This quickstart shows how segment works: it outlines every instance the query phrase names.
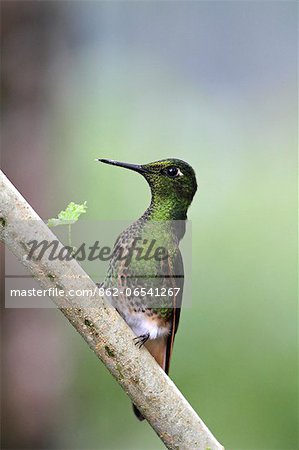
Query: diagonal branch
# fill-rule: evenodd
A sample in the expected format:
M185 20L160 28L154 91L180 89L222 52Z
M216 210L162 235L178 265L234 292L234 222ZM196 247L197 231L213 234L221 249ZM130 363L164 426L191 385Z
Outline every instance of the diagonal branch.
M57 239L50 230L2 172L0 172L0 236L6 245L45 289L56 287L67 293L64 297L50 297L101 360L151 425L167 448L179 450L224 450L174 384L158 365L146 349L137 349L133 343L133 333L116 311L106 301L97 294L91 299L85 300L84 307L78 305L82 304L82 298L68 297L69 290L95 289L94 283L75 260L68 261L48 260L49 250L45 252L41 260L26 260L29 249L27 242L34 238L39 242L45 240L49 242Z

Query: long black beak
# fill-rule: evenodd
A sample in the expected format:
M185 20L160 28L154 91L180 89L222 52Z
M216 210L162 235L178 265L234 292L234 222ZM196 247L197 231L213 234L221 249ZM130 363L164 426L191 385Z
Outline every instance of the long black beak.
M143 166L134 164L126 163L108 159L99 159L101 158L95 160L103 163L117 166L129 169L137 172L143 174L141 173L146 173L147 171Z

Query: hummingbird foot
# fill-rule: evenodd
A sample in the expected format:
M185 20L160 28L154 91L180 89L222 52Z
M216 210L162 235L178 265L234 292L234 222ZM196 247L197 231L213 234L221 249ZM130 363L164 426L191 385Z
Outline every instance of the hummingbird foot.
M141 335L137 337L133 338L134 344L140 348L147 342L150 336L150 333L146 333L146 334Z

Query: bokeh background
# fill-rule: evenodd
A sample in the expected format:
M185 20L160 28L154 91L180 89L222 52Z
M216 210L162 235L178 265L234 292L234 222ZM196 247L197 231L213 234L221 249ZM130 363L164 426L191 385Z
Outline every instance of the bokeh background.
M171 377L227 450L297 449L296 336L297 325L296 268L297 224L296 203L297 169L297 1L172 1L116 1L110 2L78 1L10 1L1 1L2 167L11 180L43 218L53 217L71 201L88 203L87 220L135 220L149 203L149 191L143 179L135 174L98 165L93 158L103 157L141 163L172 156L186 160L195 168L200 188L189 211L193 232L193 306L183 311L172 362ZM2 449L39 449L158 450L164 447L147 423L138 423L131 412L130 401L58 310L20 310L3 311Z

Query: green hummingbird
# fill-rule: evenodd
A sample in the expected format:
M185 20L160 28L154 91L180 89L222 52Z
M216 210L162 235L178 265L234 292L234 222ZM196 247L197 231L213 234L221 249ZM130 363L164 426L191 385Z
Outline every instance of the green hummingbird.
M109 300L136 335L134 339L136 345L140 347L144 345L168 375L174 340L178 327L182 300L184 277L183 262L179 248L179 244L185 233L185 225L187 218L187 211L197 189L196 175L192 167L187 163L179 159L170 158L141 165L125 163L107 159L96 159L100 162L132 170L142 175L148 183L151 191L151 201L149 206L140 218L122 232L115 242L107 274L104 281L97 285L103 289L115 289L117 295L110 296ZM134 404L134 411L139 420L145 419Z

